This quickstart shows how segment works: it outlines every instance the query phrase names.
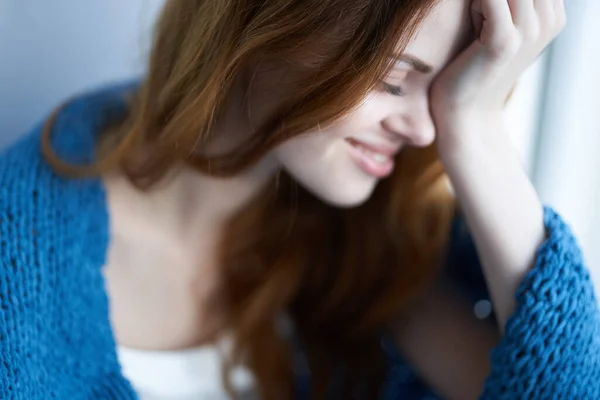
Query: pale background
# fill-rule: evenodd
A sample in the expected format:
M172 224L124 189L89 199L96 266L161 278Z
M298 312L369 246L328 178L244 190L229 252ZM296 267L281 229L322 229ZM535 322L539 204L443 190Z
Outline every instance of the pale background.
M137 76L143 72L152 22L163 0L0 0L0 147L9 143L44 117L59 103L77 92L107 83ZM525 75L509 108L507 117L512 128L512 135L522 155L524 163L544 202L556 207L573 226L579 238L596 281L600 280L600 165L600 75L597 71L600 65L600 2L596 0L565 0L568 7L568 26L552 48Z

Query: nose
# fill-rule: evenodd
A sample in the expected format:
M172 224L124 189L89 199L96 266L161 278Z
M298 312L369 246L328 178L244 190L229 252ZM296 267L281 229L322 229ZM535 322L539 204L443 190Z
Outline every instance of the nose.
M408 107L404 110L391 112L381 121L382 126L386 131L398 136L405 140L413 147L426 147L433 143L435 136L435 125L430 113L428 101L426 97L422 100L413 99L412 107Z

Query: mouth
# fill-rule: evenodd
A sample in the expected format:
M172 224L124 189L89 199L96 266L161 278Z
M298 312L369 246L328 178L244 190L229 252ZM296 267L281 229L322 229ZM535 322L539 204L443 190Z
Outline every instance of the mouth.
M392 172L395 164L394 157L398 152L398 147L394 146L375 145L363 142L352 138L345 139L350 146L350 155L360 169L368 175L377 178L383 178L389 176Z

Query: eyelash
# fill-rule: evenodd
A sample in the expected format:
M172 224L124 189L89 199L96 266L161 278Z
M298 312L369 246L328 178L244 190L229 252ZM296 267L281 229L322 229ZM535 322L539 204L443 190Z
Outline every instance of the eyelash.
M406 94L403 89L399 86L392 85L388 83L382 81L382 85L385 92L394 96L405 96Z

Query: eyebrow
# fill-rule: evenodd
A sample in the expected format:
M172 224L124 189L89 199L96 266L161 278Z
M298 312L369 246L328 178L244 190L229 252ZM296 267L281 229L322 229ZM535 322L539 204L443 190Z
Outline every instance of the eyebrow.
M400 55L395 55L394 57L398 63L405 63L417 71L424 74L428 74L433 71L433 67L420 59L412 55L408 54L402 54Z

